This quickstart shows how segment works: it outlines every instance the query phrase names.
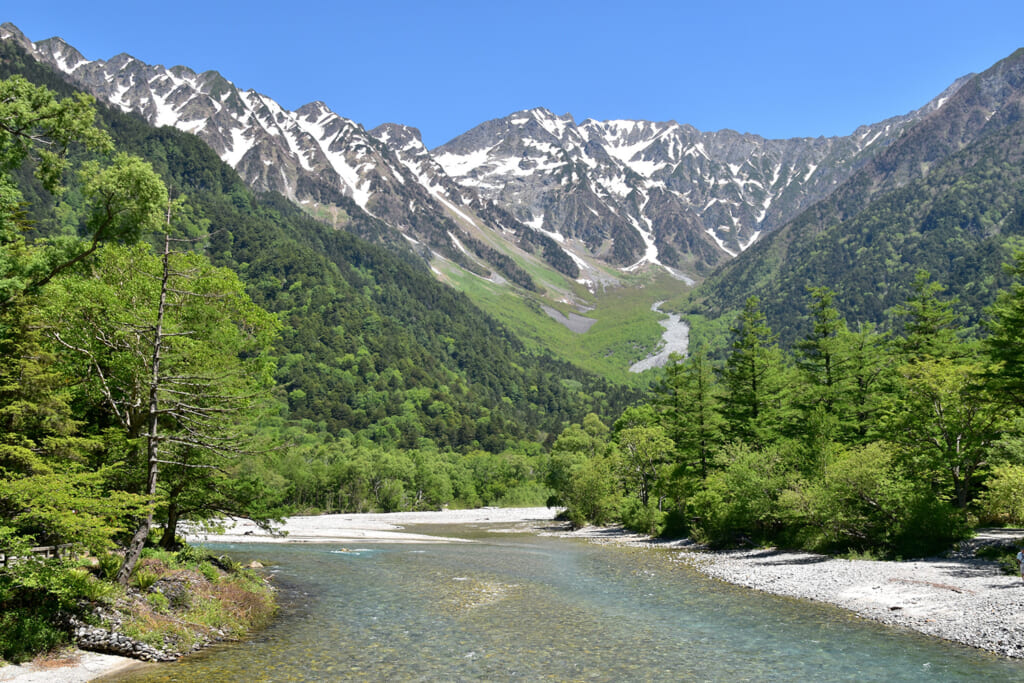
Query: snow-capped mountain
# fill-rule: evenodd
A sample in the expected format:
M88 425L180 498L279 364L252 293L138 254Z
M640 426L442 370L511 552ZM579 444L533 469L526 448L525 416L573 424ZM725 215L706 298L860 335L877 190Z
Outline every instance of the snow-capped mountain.
M434 253L486 277L505 278L534 288L529 276L509 259L490 252L469 231L484 224L467 205L478 199L473 191L462 192L449 180L429 181L430 164L417 165L416 157L425 151L416 130L392 125L378 129L378 135L389 137L408 163L403 163L389 145L354 122L333 112L321 102L312 102L294 111L286 110L272 99L254 90L242 91L214 71L198 74L186 67L151 66L123 53L109 60L89 60L58 37L33 44L11 24L0 26L0 39L16 40L34 57L59 69L78 85L114 107L139 114L154 126L170 125L199 136L255 190L278 192L325 215L340 217L339 228L351 206L340 207L342 196L406 237L406 241L377 233L365 237L405 243L423 254Z
M699 267L712 265L749 247L763 233L782 225L847 179L852 173L892 142L907 126L940 104L938 99L917 112L860 128L848 137L772 140L728 130L706 133L684 124L637 121L574 121L570 115L557 116L539 107L483 124L433 151L434 158L455 180L506 207L516 218L539 231L582 239L590 249L621 267L631 268L650 262L683 268L693 258Z
M489 121L434 150L426 150L416 129L391 123L369 131L316 101L291 112L255 90L241 91L217 72L196 73L184 66L151 66L123 53L106 61L88 59L58 37L33 43L11 24L1 25L0 39L18 41L32 56L64 73L72 82L124 111L137 113L156 126L169 125L194 133L207 143L255 189L278 192L344 225L351 202L389 227L369 237L409 245L421 253L442 256L482 276L535 290L539 288L521 263L541 260L568 277L595 280L604 263L627 271L647 264L664 267L680 277L699 274L734 256L829 193L895 139L908 125L941 104L940 97L917 112L858 129L847 137L773 140L726 130L706 134L688 125L634 121L582 121L536 108Z

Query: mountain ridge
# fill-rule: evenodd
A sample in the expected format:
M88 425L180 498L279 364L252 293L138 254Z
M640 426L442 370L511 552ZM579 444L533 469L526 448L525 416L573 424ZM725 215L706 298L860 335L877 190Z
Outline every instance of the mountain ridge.
M751 249L746 257L724 265L695 292L691 309L714 317L732 309L753 293L762 296L770 322L791 342L804 325L793 313L794 302L805 299L804 287L827 284L837 290L837 301L851 320L882 322L886 311L907 296L916 270L922 268L964 301L963 315L976 324L997 285L1006 283L1000 265L1010 257L1006 246L1024 230L1020 197L1024 190L1024 122L1024 52L1022 48L982 73L971 77L942 104L832 194Z
M257 90L240 90L215 70L198 74L185 66L149 66L125 53L106 60L89 60L59 37L32 43L13 24L2 25L0 38L18 40L33 56L58 68L76 83L123 110L136 112L153 125L172 125L200 136L255 189L276 191L313 210L336 213L333 198L339 193L407 238L397 241L429 258L435 254L492 280L499 274L533 292L546 289L522 269L535 261L593 288L604 265L626 273L651 265L688 281L700 278L825 196L939 102L939 98L906 115L861 127L850 136L773 141L728 129L705 134L690 125L671 122L573 120L537 107L484 123L433 150L427 150L414 128L388 123L371 131L331 111L323 102L310 102L291 113Z

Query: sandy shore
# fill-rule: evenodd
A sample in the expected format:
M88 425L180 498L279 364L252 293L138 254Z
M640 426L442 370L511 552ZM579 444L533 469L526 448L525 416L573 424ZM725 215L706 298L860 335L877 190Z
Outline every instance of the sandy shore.
M0 667L0 682L32 683L82 683L139 663L136 659L113 655L79 651L75 651L67 656L50 659L40 659L17 666L11 665Z
M490 523L526 523L550 521L558 514L558 509L535 507L531 508L484 508L468 510L446 510L442 511L322 515L290 517L277 531L285 533L268 533L247 519L230 519L224 532L214 534L186 528L185 533L188 542L258 542L262 543L341 542L367 541L397 543L433 543L468 542L464 539L439 535L404 532L404 524L451 525Z

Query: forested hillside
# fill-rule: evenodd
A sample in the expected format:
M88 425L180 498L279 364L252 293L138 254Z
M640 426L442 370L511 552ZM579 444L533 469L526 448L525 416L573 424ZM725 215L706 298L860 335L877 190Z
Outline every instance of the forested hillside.
M303 214L296 206L277 195L254 196L236 175L199 139L171 128L153 129L138 118L98 105L99 115L119 149L150 161L173 196L187 196L194 233L211 235L206 251L213 263L235 269L258 304L281 315L287 324L279 345L278 383L287 394L289 418L306 420L308 428L333 434L361 434L380 444L414 448L422 437L442 448L482 447L495 453L519 439L537 440L592 411L611 415L629 399L626 393L567 364L526 352L514 335L459 294L433 280L424 262L405 248L388 250L331 229ZM58 203L28 189L28 211L40 237L60 231L62 217L74 208L72 195ZM71 92L61 79L5 41L1 77L18 71L58 92ZM347 208L357 234L372 234L385 229L348 199L337 197Z
M835 289L837 305L849 320L882 323L888 310L908 296L917 269L924 268L960 298L961 310L970 322L977 322L982 308L993 301L996 291L1008 282L1001 268L1024 231L1021 199L1024 188L1024 51L1020 51L965 84L946 104L919 123L826 200L813 207L709 278L695 295L692 311L714 316L739 309L747 297L756 293L764 303L765 315L786 345L808 330L808 312L799 306L808 287L828 285Z

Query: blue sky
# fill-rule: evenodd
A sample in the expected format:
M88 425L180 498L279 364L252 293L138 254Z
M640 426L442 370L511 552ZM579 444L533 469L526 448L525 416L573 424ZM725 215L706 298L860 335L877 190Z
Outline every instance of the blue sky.
M8 6L0 20L15 23L32 41L59 35L90 59L107 59L123 51L149 63L217 70L241 88L261 91L291 110L320 99L339 114L371 128L386 121L419 127L427 147L435 147L487 120L538 105L576 118L674 120L705 130L731 129L776 138L848 134L857 127L921 107L961 75L982 71L1024 45L1024 1L962 1L763 2L668 2L448 1L225 2L184 0L160 3L49 0Z

